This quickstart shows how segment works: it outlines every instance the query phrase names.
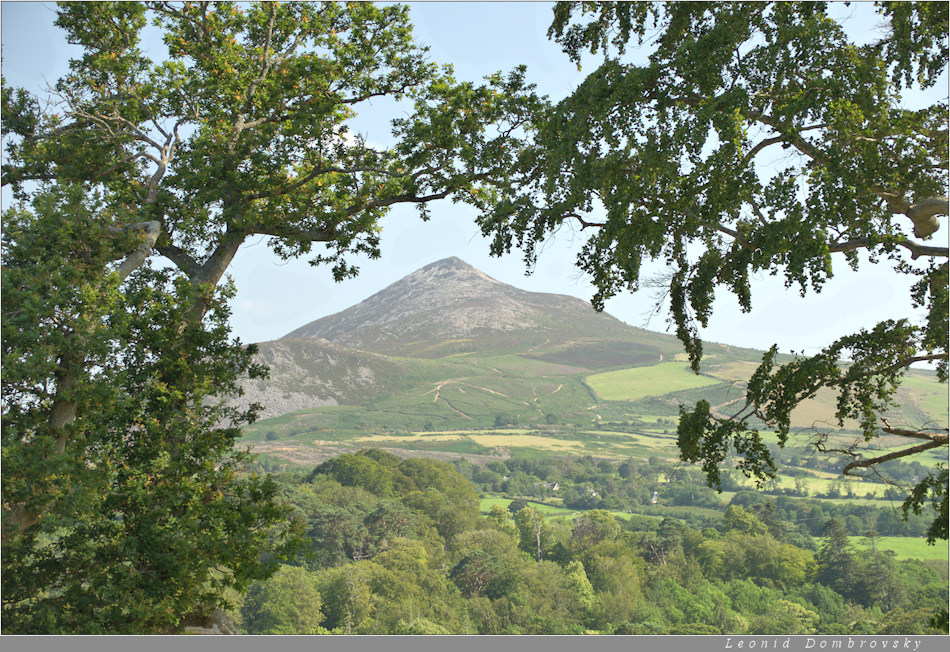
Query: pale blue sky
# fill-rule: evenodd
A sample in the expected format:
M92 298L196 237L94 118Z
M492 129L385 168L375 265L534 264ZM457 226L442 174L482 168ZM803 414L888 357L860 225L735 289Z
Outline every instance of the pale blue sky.
M422 224L411 207L395 209L384 223L381 260L363 262L360 277L336 285L327 267L310 267L305 260L282 262L270 253L261 237L246 244L230 269L238 289L232 321L236 335L249 342L276 339L306 323L349 307L424 265L444 257L457 256L499 280L527 290L570 294L588 300L595 291L573 265L582 235L565 227L546 245L533 276L526 276L519 252L500 259L488 256L488 241L480 236L470 209L444 202L432 206L433 220ZM841 265L839 272L820 295L800 299L796 290L786 290L781 280L765 276L753 285L753 313L741 314L732 296L724 292L704 336L707 340L764 349L777 342L781 349L812 352L841 336L884 319L909 315L908 283L883 266L865 266L855 275ZM589 56L581 73L545 35L551 19L550 2L411 2L411 8L417 40L430 46L433 61L454 64L457 79L472 80L525 63L529 79L554 100L566 96L597 63ZM41 90L44 80L52 83L63 73L71 50L53 24L55 4L35 2L2 2L3 73L9 85ZM606 311L631 325L642 326L654 303L646 290L637 296L625 295L608 301ZM374 109L381 114L362 116L358 129L371 140L385 143L389 107L381 103ZM651 330L666 330L663 313L646 324ZM935 235L935 242L947 242L946 225ZM870 36L870 27L855 20L858 29Z

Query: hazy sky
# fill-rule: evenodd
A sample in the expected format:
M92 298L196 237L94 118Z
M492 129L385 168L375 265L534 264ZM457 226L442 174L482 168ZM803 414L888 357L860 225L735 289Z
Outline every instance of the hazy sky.
M519 252L499 259L488 256L489 244L474 224L472 209L443 202L432 205L432 221L421 223L412 207L397 208L383 221L382 259L362 262L360 277L335 284L328 267L312 267L304 260L284 262L269 252L262 237L246 243L229 270L238 288L232 321L235 334L247 342L275 339L311 321L349 307L426 264L450 256L458 256L498 280L527 290L571 294L588 301L595 291L574 266L582 235L565 227L546 245L533 275L527 277ZM782 280L767 276L757 280L753 288L753 312L741 314L734 298L725 291L717 301L714 315L703 335L707 340L764 349L777 342L781 350L814 352L839 337L887 318L910 316L909 284L884 265L865 265L856 275L842 265L820 295L800 298L796 289L785 290ZM490 74L526 64L530 80L555 101L569 94L596 65L596 58L588 57L581 73L546 35L551 19L551 4L540 2L411 2L411 9L417 41L429 45L432 61L454 64L456 79L477 81ZM72 49L53 25L55 4L43 2L2 2L3 73L8 85L40 90L64 74ZM605 311L632 325L665 331L665 312L644 323L653 308L652 296L647 291L608 300ZM386 142L388 119L397 116L378 104L373 115L363 117L357 129L371 141ZM870 39L873 27L856 18L851 23ZM932 242L946 243L948 233L945 221Z

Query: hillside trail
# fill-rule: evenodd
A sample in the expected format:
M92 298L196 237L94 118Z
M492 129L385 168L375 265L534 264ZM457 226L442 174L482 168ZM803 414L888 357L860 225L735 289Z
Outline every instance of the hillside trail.
M531 407L529 403L518 399L513 397L491 389L484 387L476 385L471 385L474 387L485 391L508 399L525 405Z
M462 416L470 420L475 420L471 416L463 412L452 405L447 399L443 398L442 399L450 409Z

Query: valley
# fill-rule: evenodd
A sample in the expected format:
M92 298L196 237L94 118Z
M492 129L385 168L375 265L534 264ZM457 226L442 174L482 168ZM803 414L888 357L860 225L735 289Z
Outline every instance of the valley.
M708 342L700 375L692 373L675 337L631 327L570 297L529 293L495 281L456 258L429 265L355 307L294 331L285 338L260 344L259 359L271 366L271 379L247 385L248 399L264 402L265 418L247 428L241 441L275 465L313 465L336 455L374 447L402 456L425 456L446 460L462 458L477 463L514 458L534 459L549 456L586 456L618 462L628 458L656 458L678 464L676 433L680 405L690 407L702 399L724 413L742 407L745 383L760 361L762 352ZM781 465L773 487L815 496L828 494L833 484L851 499L883 498L889 486L887 477L842 478L839 461L835 456L817 455L811 443L816 433L831 432L827 447L863 446L870 454L898 444L899 438L882 437L868 444L860 443L853 423L836 427L833 395L821 392L793 413L794 439L783 451L773 450ZM916 427L929 423L947 424L947 391L930 372L913 371L898 393L899 406L891 415L892 423ZM925 469L945 457L940 450L914 458ZM738 481L752 487L752 482L739 476ZM510 315L520 314L519 328Z
M792 436L782 449L774 432L761 433L778 466L776 477L758 484L740 473L735 456L721 464L721 491L708 487L699 465L681 462L677 431L681 409L704 399L716 413L731 414L743 407L747 381L760 364L762 352L707 342L699 375L692 372L676 338L631 327L570 298L526 293L496 282L455 258L423 268L363 303L260 345L259 359L271 365L271 379L249 388L250 397L270 398L265 418L245 429L241 444L256 453L256 469L274 474L308 531L310 552L281 571L312 578L324 597L325 633L403 631L376 616L350 622L341 616L353 600L337 589L339 578L403 568L406 546L414 546L411 576L399 581L400 591L426 576L426 596L452 594L436 587L451 581L468 606L434 607L429 633L476 630L481 633L621 633L814 632L895 631L891 620L905 618L907 631L920 631L946 597L947 542L927 543L932 513L904 514L901 506L911 488L945 458L945 450L884 463L865 477L846 477L840 472L845 459L828 451L854 449L872 457L908 444L900 437L881 436L865 443L855 423L835 421L835 396L822 390L792 413ZM947 393L932 373L914 370L900 390L888 421L910 427L947 423ZM555 586L573 570L601 615L572 616ZM381 522L397 524L404 538L376 542ZM398 597L384 593L390 581L379 583L380 605L394 605ZM542 618L549 596L559 615ZM241 616L257 617L257 605L243 606ZM459 613L478 625L451 624ZM774 615L784 609L795 613L787 623ZM526 605L520 616L509 615L512 604ZM891 594L905 606L893 610Z

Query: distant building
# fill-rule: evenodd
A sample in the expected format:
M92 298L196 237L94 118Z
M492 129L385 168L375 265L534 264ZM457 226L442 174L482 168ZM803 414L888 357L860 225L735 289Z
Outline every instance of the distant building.
M555 491L559 491L559 484L556 482L550 483L552 482L543 482L541 483L535 483L531 486L536 487L547 488Z
M656 505L658 502L658 492L654 490L651 500L651 504Z

